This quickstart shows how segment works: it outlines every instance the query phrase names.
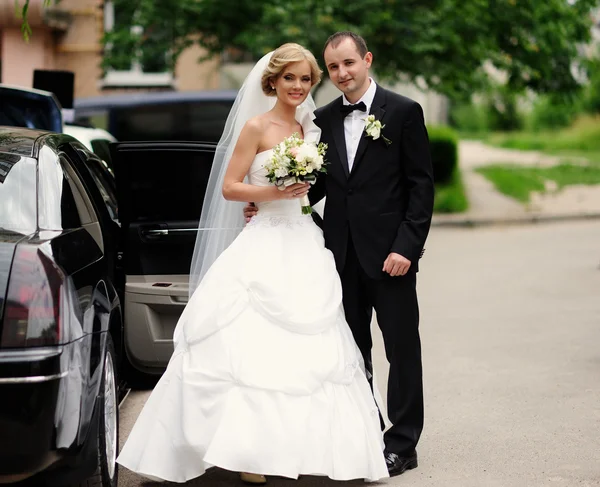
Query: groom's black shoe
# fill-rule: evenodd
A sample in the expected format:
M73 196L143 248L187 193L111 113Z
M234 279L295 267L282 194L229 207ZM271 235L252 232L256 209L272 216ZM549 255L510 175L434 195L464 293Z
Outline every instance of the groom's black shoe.
M411 455L405 456L399 456L398 454L386 451L384 453L385 459L390 477L394 477L403 473L407 470L416 468L418 465L417 454L415 450Z

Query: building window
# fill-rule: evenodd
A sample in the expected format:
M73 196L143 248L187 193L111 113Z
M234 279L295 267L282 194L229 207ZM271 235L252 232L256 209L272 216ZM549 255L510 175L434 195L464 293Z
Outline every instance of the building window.
M165 46L168 42L169 32L144 32L143 28L136 24L136 2L107 0L104 4L104 32L129 32L130 35L126 35L119 39L119 49L115 52L111 52L110 65L105 68L105 73L102 82L103 87L171 87L175 84L170 65L170 56L165 53ZM107 43L104 49L109 50L113 49L111 43ZM132 59L131 52L137 53Z

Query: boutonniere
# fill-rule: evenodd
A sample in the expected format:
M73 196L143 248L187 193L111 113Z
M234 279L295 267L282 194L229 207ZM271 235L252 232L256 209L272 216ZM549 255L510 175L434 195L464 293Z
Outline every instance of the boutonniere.
M381 137L387 146L388 146L392 143L391 140L382 135L381 132L384 127L379 120L375 119L375 116L371 114L372 115L368 115L365 121L365 130L366 134L374 140L376 140Z

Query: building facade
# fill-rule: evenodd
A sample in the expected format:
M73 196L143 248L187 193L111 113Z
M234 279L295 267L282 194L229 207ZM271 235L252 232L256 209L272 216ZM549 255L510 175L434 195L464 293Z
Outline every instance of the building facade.
M103 47L101 42L105 31L110 30L117 14L111 1L97 0L61 0L58 4L45 8L42 0L31 0L28 16L28 20L33 32L28 43L24 41L21 31L21 19L15 15L15 0L0 0L0 82L17 86L32 87L34 69L57 69L75 72L75 97L84 97L141 90L175 90L184 91L218 89L220 80L218 60L197 63L203 52L200 47L194 46L183 52L177 62L174 72L165 71L161 72L145 72L142 66L134 64L120 71L110 70L104 72L101 66ZM22 6L24 0L18 0Z

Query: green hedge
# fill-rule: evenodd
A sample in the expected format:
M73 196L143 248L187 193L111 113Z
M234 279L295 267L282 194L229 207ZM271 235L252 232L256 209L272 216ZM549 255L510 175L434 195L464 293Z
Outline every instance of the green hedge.
M486 108L480 103L452 101L450 104L449 115L449 125L464 134L475 135L489 132L489 127L488 114Z
M582 110L581 101L576 97L568 98L553 94L543 95L538 96L528 117L528 128L534 132L536 132L547 129L558 129L567 127L573 123L577 116Z
M591 72L589 83L585 90L584 101L586 111L591 114L600 114L600 51L598 57L594 62L590 68Z
M458 164L458 135L452 128L445 126L436 126L432 127L428 127L428 130L435 184L447 184L451 182L453 175Z

